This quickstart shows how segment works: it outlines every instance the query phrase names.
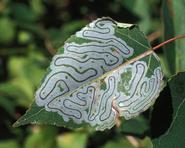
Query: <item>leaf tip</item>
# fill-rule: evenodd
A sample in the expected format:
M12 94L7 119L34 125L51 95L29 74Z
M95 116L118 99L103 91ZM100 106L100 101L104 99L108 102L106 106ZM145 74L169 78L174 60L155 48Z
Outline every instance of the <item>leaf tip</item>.
M28 124L26 121L27 119L23 116L21 117L14 123L13 123L12 127L17 128L15 127L19 127L23 125Z
M19 121L15 121L17 122L13 123L12 127L16 128L17 127L21 126L20 122Z

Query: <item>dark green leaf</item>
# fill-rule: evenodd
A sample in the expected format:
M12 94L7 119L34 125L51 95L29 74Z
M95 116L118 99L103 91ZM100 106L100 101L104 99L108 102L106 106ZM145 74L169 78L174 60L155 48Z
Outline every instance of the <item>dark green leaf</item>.
M184 117L185 109L185 73L180 73L175 76L168 82L171 92L172 99L173 113L173 120L167 132L158 138L153 140L153 142L154 148L174 148L174 146L178 148L184 147L185 143L184 137L185 133L185 129L184 131L185 125L185 115Z
M24 148L32 148L36 147L41 148L49 148L56 147L56 141L55 143L56 139L55 140L56 136L56 129L55 127L47 126L44 126L40 127L33 127L36 132L34 132L28 136L24 144Z
M152 144L150 138L146 137L144 139L140 139L128 136L126 137L122 137L112 140L111 140L105 144L102 148L152 148Z
M174 26L172 18L172 12L170 10L172 6L170 5L169 1L165 0L163 2L163 15L164 31L164 40L167 40L174 37L175 33L174 35ZM168 66L171 74L175 74L176 70L176 61L175 52L176 54L175 49L175 42L171 42L173 43L170 43L164 46L164 54L167 61L167 68Z
M34 13L30 7L25 4L21 3L14 3L13 5L12 3L12 8L13 12L12 12L14 17L15 17L17 21L22 22L33 22L37 20L38 16L37 17L36 13Z
M120 129L122 133L123 132L136 135L141 135L143 134L149 129L149 125L147 120L142 116L138 116L138 117L128 120L124 120L119 128L119 131Z
M19 148L19 146L17 142L18 141L12 140L6 140L4 141L0 141L0 148L11 148L9 147L14 148Z
M7 44L7 43L11 43L13 41L15 34L15 25L13 21L8 18L4 17L5 18L0 18L0 43Z
M185 19L185 15L182 14L185 14L185 1L183 0L173 0L173 5L174 23L175 36L185 34L185 24L184 26ZM176 72L180 72L185 71L185 59L184 61L185 53L185 41L183 40L178 40L176 41L175 42L176 61ZM170 64L173 63L172 61Z

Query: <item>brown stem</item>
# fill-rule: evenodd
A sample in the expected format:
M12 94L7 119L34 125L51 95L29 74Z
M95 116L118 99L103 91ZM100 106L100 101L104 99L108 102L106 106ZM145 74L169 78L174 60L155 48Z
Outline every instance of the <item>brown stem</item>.
M162 30L160 29L156 31L147 36L147 38L150 42L154 41L160 37L162 33Z
M51 55L55 55L57 50L53 48L51 41L47 38L45 40L45 46L48 51Z
M152 48L154 50L155 50L167 44L176 40L185 38L185 34L183 35L177 36L168 40L165 41L159 44Z

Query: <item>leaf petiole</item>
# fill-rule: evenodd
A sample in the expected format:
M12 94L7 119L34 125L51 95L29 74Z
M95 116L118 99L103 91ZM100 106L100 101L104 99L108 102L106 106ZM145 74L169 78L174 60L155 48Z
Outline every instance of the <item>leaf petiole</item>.
M168 40L165 41L159 44L152 48L152 50L155 50L163 46L176 40L185 38L185 34L179 36L177 36Z

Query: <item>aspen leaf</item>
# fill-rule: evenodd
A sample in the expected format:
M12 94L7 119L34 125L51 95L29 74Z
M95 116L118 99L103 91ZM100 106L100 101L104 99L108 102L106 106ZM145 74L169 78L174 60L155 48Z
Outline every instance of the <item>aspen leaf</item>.
M115 21L110 18L105 17L95 20L70 37L65 43L63 47L59 48L58 52L53 58L47 73L41 84L36 92L34 102L24 116L23 116L13 125L16 126L24 125L30 123L48 124L67 127L71 128L84 127L88 126L101 131L109 129L115 125L118 117L124 117L125 119L129 119L138 115L150 107L158 96L163 86L163 74L158 56L151 50L151 47L144 34L139 30L138 26L120 23ZM150 54L145 55L147 50ZM64 54L60 52L64 50Z

